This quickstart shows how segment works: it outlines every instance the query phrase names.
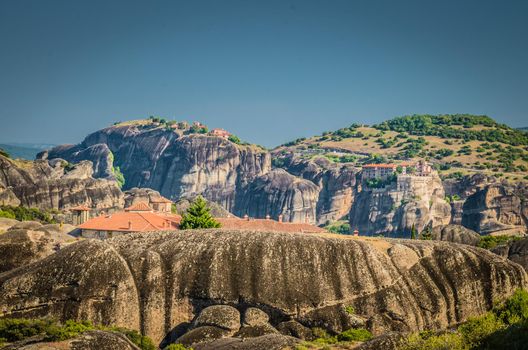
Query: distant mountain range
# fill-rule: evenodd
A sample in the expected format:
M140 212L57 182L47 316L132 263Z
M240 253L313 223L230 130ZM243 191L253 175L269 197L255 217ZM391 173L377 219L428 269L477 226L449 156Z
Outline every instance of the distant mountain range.
M7 152L12 158L19 158L29 160L34 160L37 154L43 150L51 148L56 146L52 144L34 143L0 143L0 148Z

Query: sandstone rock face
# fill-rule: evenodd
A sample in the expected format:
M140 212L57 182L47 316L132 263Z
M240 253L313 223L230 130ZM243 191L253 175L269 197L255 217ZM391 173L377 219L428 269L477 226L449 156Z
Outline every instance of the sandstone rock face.
M45 232L20 229L16 229L8 231L0 236L0 255L2 258L0 261L0 273L24 266L42 259L45 257L54 253L54 246L56 242L52 239L50 235L46 235Z
M488 310L495 299L509 296L516 288L528 286L527 274L521 266L490 252L474 247L434 241L383 240L372 238L368 241L338 236L214 230L196 230L127 235L105 241L87 240L70 245L41 261L0 275L0 308L3 317L31 317L46 316L61 319L87 319L97 323L112 324L139 330L159 341L181 326L191 324L203 309L213 304L229 305L241 311L252 305L267 310L272 326L288 320L317 322L316 315L339 305L353 306L356 316L366 320L370 329L377 334L390 330L407 331L426 329L443 329ZM401 246L397 255L407 254L415 257L406 263L394 262L390 252L395 245Z
M517 234L524 235L528 233L527 227L528 223L528 205L525 200L528 194L528 185L525 183L519 183L515 185L504 183L496 184L488 184L467 198L463 205L462 221L462 225L472 229L482 234Z
M194 197L200 194L206 198L220 204L229 211L234 206L235 193L254 178L267 172L271 166L269 153L252 146L240 146L222 138L195 134L185 135L173 130L169 131L162 128L151 128L140 125L126 125L109 127L87 136L81 144L71 147L59 146L49 151L48 158L62 158L73 162L82 159L91 160L97 168L96 176L110 176L113 166L119 166L126 179L125 188L148 187L156 190L169 199L177 200L182 197ZM112 157L113 162L105 160Z
M288 160L287 171L295 175L311 181L319 187L319 195L316 207L317 224L319 225L340 219L349 214L355 194L356 179L358 170L349 164L337 164L332 162L325 158L316 158L312 160L305 160L294 158Z
M100 179L95 179L91 176L93 172L91 163L87 161L80 162L67 172L61 160L42 160L31 162L14 161L0 156L0 202L2 198L16 196L16 201L8 200L6 204L15 205L19 204L28 207L35 207L43 209L65 209L80 205L97 208L104 208L123 207L123 195L115 181Z
M278 219L279 215L283 214L283 220L289 222L316 223L316 206L319 190L315 184L310 181L299 178L292 175L282 169L274 169L266 174L255 179L240 196L234 209L235 215L242 216L246 215L262 218L269 214L273 219Z
M409 237L413 224L419 233L428 225L433 227L448 224L451 218L451 209L448 203L444 200L445 195L440 178L436 174L430 177L410 176L400 176L397 183L382 189L373 189L363 188L357 195L350 213L350 221L351 229L358 229L360 234L373 235L379 234L391 237Z
M40 260L54 253L62 244L75 241L75 238L67 233L76 228L69 225L42 225L39 223L30 221L24 222L20 222L16 221L8 228L6 232L0 235L0 255L2 258L0 261L0 273L24 266Z
M434 228L432 234L432 239L437 240L445 241L470 245L475 246L479 243L480 239L480 235L476 232L460 225L451 225L439 226Z
M492 250L495 253L505 257L522 266L528 271L528 237L520 240L511 242L507 245L497 247Z

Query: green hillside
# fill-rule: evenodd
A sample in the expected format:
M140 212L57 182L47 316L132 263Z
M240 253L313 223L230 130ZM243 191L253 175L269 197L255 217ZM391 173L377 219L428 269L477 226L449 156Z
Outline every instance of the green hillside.
M306 139L298 139L274 149L275 163L280 165L281 159L291 154L305 158L326 157L333 161L351 163L359 165L370 162L397 162L422 158L428 160L445 176L456 176L470 172L485 172L512 179L519 179L528 176L528 134L520 130L498 123L488 116L461 114L453 115L414 115L398 117L372 126L356 124Z

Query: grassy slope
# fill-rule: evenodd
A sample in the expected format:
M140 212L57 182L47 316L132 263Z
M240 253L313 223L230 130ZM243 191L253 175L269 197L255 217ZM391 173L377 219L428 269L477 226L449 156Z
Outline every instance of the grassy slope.
M441 149L453 150L453 154L438 159L427 155L423 157L436 164L460 163L443 172L446 174L458 171L465 173L483 172L491 174L501 172L507 177L512 179L527 176L528 172L518 168L512 171L501 166L499 159L504 153L508 153L506 149L509 145L528 157L528 145L511 145L501 142L493 142L474 140L467 141L460 139L431 135L422 135L426 142L422 150L426 153L434 153ZM339 137L335 132L309 138L291 146L280 146L274 150L275 154L282 152L294 152L302 154L306 157L313 157L319 155L307 154L308 149L330 150L337 149L352 153L365 154L377 154L382 155L388 160L394 159L397 163L407 144L399 145L404 139L398 138L397 134L404 134L415 140L420 135L411 135L407 132L400 132L389 130L381 132L377 128L369 126L361 126L353 129L364 135L360 137ZM498 130L498 126L488 126L476 124L465 128L461 125L451 125L445 127L467 131ZM525 165L528 169L528 162L520 157L512 163L516 167ZM383 147L379 139L389 142L395 140L394 144L387 147ZM471 154L459 153L463 147L469 147ZM485 169L478 169L486 163L490 164ZM504 150L496 149L494 145L500 145ZM493 145L482 151L482 146ZM422 158L418 155L411 159ZM360 166L361 158L356 162Z

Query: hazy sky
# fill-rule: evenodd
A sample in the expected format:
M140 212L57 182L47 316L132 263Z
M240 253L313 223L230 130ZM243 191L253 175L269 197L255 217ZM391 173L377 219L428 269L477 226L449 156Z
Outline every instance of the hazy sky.
M486 114L513 126L528 126L528 1L476 0L357 1L215 0L160 1L68 0L0 0L0 142L76 143L89 133L117 121L160 115L179 120L199 120L213 127L223 127L238 134L243 139L271 147L297 137L308 136L348 125L353 122L374 123L398 115L416 113L463 113Z

